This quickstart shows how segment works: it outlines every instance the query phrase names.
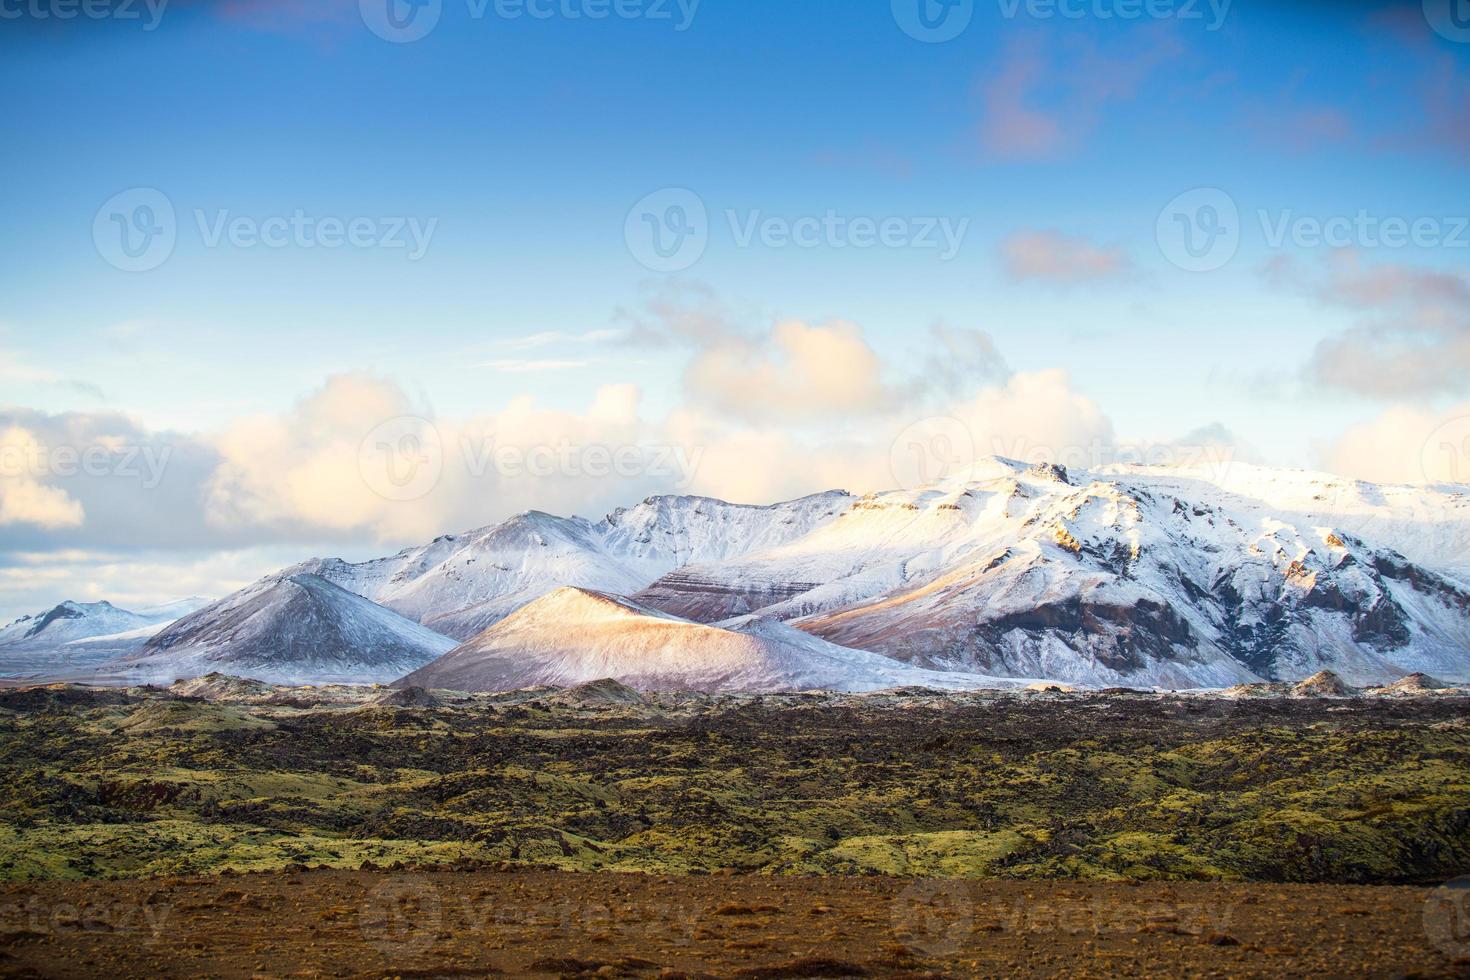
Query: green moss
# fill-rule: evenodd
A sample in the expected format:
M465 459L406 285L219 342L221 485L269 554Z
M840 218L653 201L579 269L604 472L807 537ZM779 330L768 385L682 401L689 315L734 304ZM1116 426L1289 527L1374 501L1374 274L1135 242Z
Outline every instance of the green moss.
M470 707L449 710L253 708L132 695L105 702L0 714L0 878L80 877L277 868L289 864L342 866L447 861L467 857L581 870L700 872L732 868L765 873L1317 881L1416 881L1470 872L1470 729L1458 720L1466 705L1365 705L1348 715L1327 704L1245 704L1202 728L1147 700L1078 708L1071 702L1002 701L966 709L734 708L680 717L632 708L588 714L549 702L517 713Z

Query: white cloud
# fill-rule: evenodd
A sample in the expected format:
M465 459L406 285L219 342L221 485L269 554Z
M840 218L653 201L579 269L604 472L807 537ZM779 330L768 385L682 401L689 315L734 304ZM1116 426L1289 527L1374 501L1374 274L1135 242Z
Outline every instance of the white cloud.
M1470 482L1470 401L1439 411L1404 405L1391 407L1373 419L1351 427L1336 440L1326 453L1325 465L1332 471L1374 482L1409 483Z
M1320 341L1307 366L1306 375L1317 384L1374 398L1399 400L1463 392L1470 388L1470 281L1457 274L1394 263L1365 265L1356 251L1344 250L1334 254L1321 274L1313 276L1288 261L1275 261L1265 269L1269 281L1304 289L1322 303L1352 311L1360 317L1353 325Z
M766 335L751 337L732 335L721 338L698 351L684 375L688 397L735 418L792 422L852 413L869 413L887 408L895 395L882 381L882 363L857 326L840 320L813 326L793 319L775 323Z
M85 519L85 509L63 490L42 482L56 465L48 449L30 430L14 425L0 429L0 525L31 525L43 529L74 528L82 526Z

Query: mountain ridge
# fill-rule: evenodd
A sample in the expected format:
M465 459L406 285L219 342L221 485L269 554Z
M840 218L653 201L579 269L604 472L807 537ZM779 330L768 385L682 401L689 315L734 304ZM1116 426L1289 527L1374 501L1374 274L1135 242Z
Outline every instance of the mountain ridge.
M1470 487L1381 486L1318 473L1231 464L1193 467L1108 466L1090 472L989 456L936 484L857 496L835 490L770 505L729 504L709 497L654 496L596 522L533 511L365 563L313 558L275 576L311 575L463 645L521 610L566 586L617 597L646 617L655 612L730 632L735 619L752 616L802 631L839 649L865 652L922 669L1100 687L1221 688L1268 681L1297 681L1328 668L1353 685L1382 684L1416 672L1455 680L1470 677L1470 580L1460 543L1470 544Z

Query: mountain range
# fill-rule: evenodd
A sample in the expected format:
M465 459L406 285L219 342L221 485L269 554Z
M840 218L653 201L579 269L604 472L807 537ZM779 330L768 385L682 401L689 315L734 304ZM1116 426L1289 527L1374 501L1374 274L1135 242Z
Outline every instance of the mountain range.
M1465 486L1387 486L1309 472L1230 464L1178 467L1112 466L1085 472L990 457L935 485L857 497L838 490L767 506L738 505L702 497L660 495L596 521L531 512L363 564L321 558L292 567L168 626L109 667L183 674L208 669L265 678L386 680L395 669L418 685L483 688L591 681L594 674L666 688L766 690L808 685L861 691L883 683L963 687L1037 678L1086 686L1225 687L1262 681L1296 681L1328 668L1354 684L1387 683L1416 672L1452 679L1470 678L1470 497Z
M207 599L192 597L134 611L119 608L106 601L87 603L67 601L38 614L23 616L0 629L0 676L85 668L141 648L150 637L169 623L208 604Z

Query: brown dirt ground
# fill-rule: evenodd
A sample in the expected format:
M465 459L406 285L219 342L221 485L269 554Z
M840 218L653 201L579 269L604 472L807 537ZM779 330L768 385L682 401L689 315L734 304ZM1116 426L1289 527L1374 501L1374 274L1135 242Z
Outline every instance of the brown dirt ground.
M895 976L1470 976L1470 935L1436 935L1431 889L1403 887L904 880L880 878L669 877L506 870L444 871L312 871L222 877L10 884L0 887L0 976L151 977L719 976L724 977Z

